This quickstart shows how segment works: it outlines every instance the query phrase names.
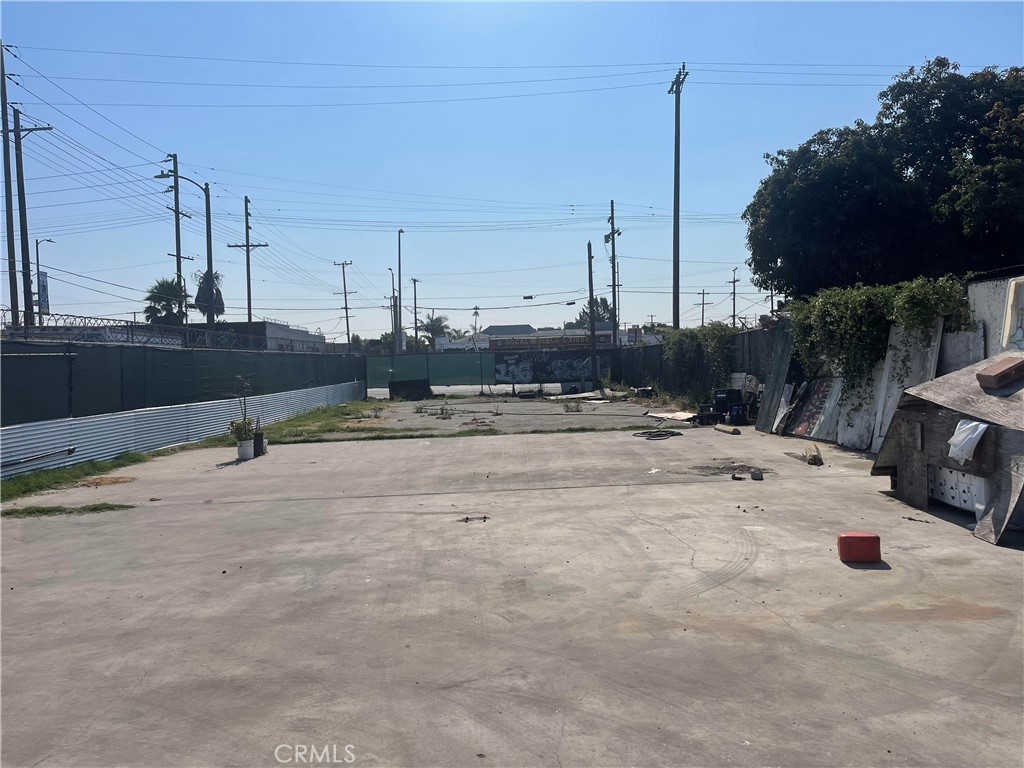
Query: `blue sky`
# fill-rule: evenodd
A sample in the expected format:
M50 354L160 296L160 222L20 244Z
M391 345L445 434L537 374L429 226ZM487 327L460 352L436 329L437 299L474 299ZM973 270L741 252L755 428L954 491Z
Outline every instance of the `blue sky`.
M130 318L155 278L173 276L173 221L163 183L152 179L165 152L178 152L182 174L212 185L215 267L224 274L229 320L246 317L243 253L225 245L242 242L242 197L253 200L253 239L271 244L253 253L253 314L310 327L343 341L341 270L331 262L348 260L352 332L374 338L391 325L384 307L397 266L397 230L401 226L404 323L411 326L414 276L421 308L436 308L460 329L472 325L472 306L480 306L480 323L555 325L574 318L586 293L586 241L593 241L596 290L607 296L610 273L604 241L609 201L615 199L623 322L671 321L673 99L665 92L680 62L690 71L682 96L682 324L700 323L699 290L709 291L707 318L725 319L731 312L727 281L738 266L738 314L753 317L767 306L749 282L741 214L766 172L763 153L797 146L817 130L875 118L878 92L905 68L942 54L970 69L1024 64L1024 3L178 3L3 3L2 41L17 47L7 59L10 101L21 102L26 124L50 124L57 130L32 134L25 142L30 237L57 240L41 247L42 261L50 275L51 312ZM182 202L193 214L182 237L188 273L205 266L203 205L200 191L183 183Z

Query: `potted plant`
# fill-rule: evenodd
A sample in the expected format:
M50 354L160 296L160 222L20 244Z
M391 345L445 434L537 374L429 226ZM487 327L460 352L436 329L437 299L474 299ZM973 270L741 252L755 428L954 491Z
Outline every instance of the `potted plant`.
M244 418L231 421L229 427L230 432L237 442L237 455L239 460L248 460L254 458L254 448L255 426L254 421L249 418Z

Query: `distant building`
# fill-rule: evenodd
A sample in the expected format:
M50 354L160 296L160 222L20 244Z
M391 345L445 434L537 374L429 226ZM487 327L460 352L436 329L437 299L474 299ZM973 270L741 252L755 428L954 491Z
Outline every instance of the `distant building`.
M312 333L305 329L274 321L261 320L251 323L252 333L251 344L246 344L244 338L237 344L230 345L236 347L261 349L276 351L327 352L326 338L321 334ZM215 329L219 332L233 333L241 337L246 337L249 332L249 322L218 322Z

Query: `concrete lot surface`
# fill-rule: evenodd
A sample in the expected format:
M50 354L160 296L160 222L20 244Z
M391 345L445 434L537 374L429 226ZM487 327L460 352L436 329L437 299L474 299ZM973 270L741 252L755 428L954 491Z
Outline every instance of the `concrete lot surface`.
M791 457L808 443L745 431L738 438L703 428L665 441L647 441L622 433L531 435L279 446L262 458L238 465L232 448L191 451L122 470L134 483L60 491L18 503L132 502L134 509L81 516L2 521L2 761L4 766L268 766L309 763L312 746L318 764L429 766L1015 766L1024 754L1022 553L977 541L961 527L890 499L887 478L870 478L868 460L822 445L826 466L813 468ZM870 530L882 535L883 566L854 568L837 560L834 537L842 530ZM765 468L764 482L730 480L735 465Z
M473 429L489 429L507 433L516 433L573 429L617 429L622 428L655 429L660 421L642 414L649 411L661 412L675 409L637 402L623 401L610 402L566 401L543 399L520 399L510 396L493 398L388 402L378 425L385 428L399 430L420 430L435 434L451 433ZM666 421L662 428L684 429L690 425L680 421ZM566 402L571 407L580 411L566 411Z

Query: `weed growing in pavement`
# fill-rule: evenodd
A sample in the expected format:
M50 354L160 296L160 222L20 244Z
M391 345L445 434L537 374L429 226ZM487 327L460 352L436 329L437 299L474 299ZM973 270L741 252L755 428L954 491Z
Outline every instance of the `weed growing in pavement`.
M129 509L133 509L134 505L103 503L97 503L76 507L54 506L30 506L19 508L8 507L0 511L0 516L18 518L67 515L75 515Z

